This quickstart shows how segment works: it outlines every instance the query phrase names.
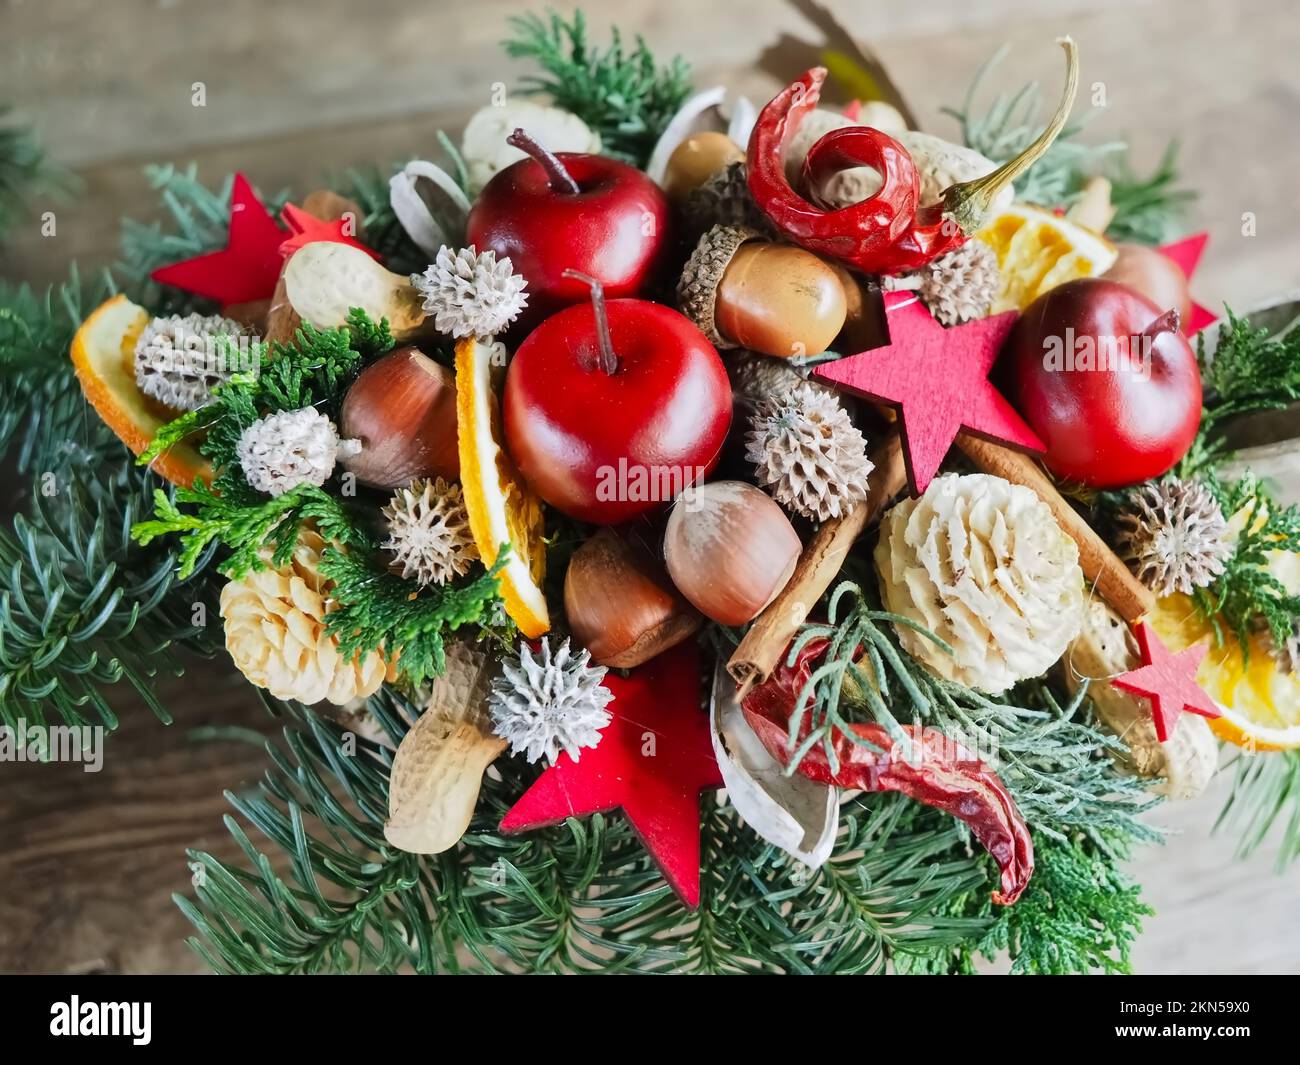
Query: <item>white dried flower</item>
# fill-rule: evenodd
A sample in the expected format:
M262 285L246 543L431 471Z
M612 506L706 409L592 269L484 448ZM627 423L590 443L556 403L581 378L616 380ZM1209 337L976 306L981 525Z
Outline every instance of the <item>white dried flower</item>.
M333 423L315 408L305 408L266 415L243 431L237 445L237 456L248 483L254 488L274 497L303 484L322 485L332 474L336 461L358 453L361 446L358 440L341 440Z
M752 430L747 434L747 459L755 464L757 482L770 490L773 498L793 512L820 521L843 515L867 496L869 473L874 467L867 457L865 438L850 419L836 395L805 381L760 401L751 419Z
M1228 535L1228 523L1215 497L1202 482L1170 478L1157 484L1147 483L1131 493L1125 506L1117 513L1117 550L1141 582L1162 597L1178 592L1190 595L1196 588L1205 587L1222 573L1235 548Z
M394 562L405 579L414 579L421 585L440 584L464 574L479 556L470 530L461 488L440 477L433 481L419 479L397 491L382 512L388 523L389 537L380 546L394 552Z
M608 670L590 665L590 653L585 649L573 656L568 638L552 656L548 638L542 638L540 658L535 658L527 644L521 642L518 662L503 661L503 675L495 681L488 702L495 733L509 743L513 753L522 753L529 762L536 762L544 755L553 764L562 750L577 762L583 747L595 747L611 718L606 708L614 694L600 684Z
M193 411L209 402L214 388L226 382L240 367L228 364L225 354L215 343L217 337L224 336L236 339L247 334L245 329L239 322L217 315L209 316L191 314L186 316L156 317L147 324L137 340L134 353L134 373L137 386L141 393L176 411Z
M422 295L424 310L434 316L434 325L441 332L457 338L493 336L506 328L527 305L526 280L513 272L509 258L498 261L493 250L477 253L474 246L456 251L444 245L423 275L412 275L412 282Z
M921 498L904 500L886 514L874 558L885 608L914 622L950 645L952 655L913 628L895 626L903 648L937 675L988 693L1002 692L1020 680L1041 675L1060 657L1083 623L1085 588L1076 545L1059 526L1049 507L1033 491L992 475L943 475L933 480Z

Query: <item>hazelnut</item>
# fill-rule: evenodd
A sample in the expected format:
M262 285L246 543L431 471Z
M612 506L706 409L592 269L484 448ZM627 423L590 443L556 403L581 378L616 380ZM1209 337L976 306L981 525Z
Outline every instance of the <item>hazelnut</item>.
M360 440L362 451L343 460L343 466L367 486L390 489L401 487L420 477L456 480L459 474L455 379L453 373L412 346L391 351L362 371L345 396L340 413L340 430L343 438Z
M588 649L596 663L621 668L638 666L694 634L703 620L673 586L661 564L647 552L610 528L603 528L574 552L567 570L564 587L565 610L574 639Z
M783 511L765 492L743 481L717 481L690 490L677 500L665 530L664 551L668 572L680 592L704 615L722 624L736 626L752 620L779 594L793 573L802 549L799 537Z

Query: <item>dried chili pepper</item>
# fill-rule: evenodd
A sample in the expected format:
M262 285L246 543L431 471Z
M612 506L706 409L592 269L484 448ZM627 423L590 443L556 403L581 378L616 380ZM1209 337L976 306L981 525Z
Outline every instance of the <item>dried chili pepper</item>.
M920 182L914 162L902 145L881 131L860 125L830 131L812 146L803 164L804 186L813 191L839 170L865 166L876 170L883 182L876 194L856 204L829 210L797 193L785 176L784 161L787 149L803 118L816 106L827 71L820 67L809 70L766 105L753 129L747 151L748 186L757 204L785 237L813 252L835 258L869 274L894 274L911 271L960 246L979 227L996 194L1042 156L1064 126L1078 86L1077 54L1071 39L1060 40L1067 54L1067 86L1059 108L1044 132L1023 151L984 177L950 186L936 204L920 205Z
M993 892L993 902L1012 905L1026 888L1033 870L1034 856L1030 833L1006 787L994 771L969 750L933 727L905 726L913 749L904 756L883 726L859 723L851 726L856 735L872 744L867 746L837 731L831 742L839 765L834 770L823 744L814 745L801 759L797 771L815 781L871 792L896 791L962 819L995 860L1001 872L1001 890ZM811 674L813 662L823 654L829 641L814 638L801 648L792 666L785 658L767 681L751 689L741 703L747 720L772 757L785 764L789 757L788 721Z

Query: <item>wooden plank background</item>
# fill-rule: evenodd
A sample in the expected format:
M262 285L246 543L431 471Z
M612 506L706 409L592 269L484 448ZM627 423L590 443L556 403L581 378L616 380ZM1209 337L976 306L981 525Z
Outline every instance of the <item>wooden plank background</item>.
M398 160L433 151L433 133L486 100L494 82L513 83L522 69L497 49L507 16L543 6L506 0L319 0L313 3L173 0L5 0L0 7L0 96L36 125L55 157L75 167L85 183L80 200L37 205L57 212L55 237L27 225L0 254L0 277L43 283L63 277L72 258L86 266L113 261L120 217L154 218L157 204L140 173L145 162L195 162L211 182L238 166L264 189L307 188L349 166ZM1087 136L1131 135L1140 166L1151 166L1170 137L1182 141L1185 179L1202 194L1192 218L1213 235L1195 290L1203 303L1242 306L1300 286L1300 15L1288 0L1223 3L1216 0L988 0L938 0L917 4L831 1L838 18L887 57L890 70L930 132L955 133L939 107L959 101L977 65L1004 42L1013 46L998 85L1011 90L1032 76L1054 94L1061 78L1055 37L1068 31L1080 44L1085 98L1099 84L1106 99ZM231 856L219 819L227 808L220 792L251 787L265 762L247 736L274 730L233 672L214 664L163 690L180 719L165 729L123 696L123 730L110 741L103 773L86 775L75 766L0 765L0 971L197 971L198 963L180 943L187 927L169 898L188 884L183 848L194 845ZM1230 840L1209 834L1227 780L1211 796L1160 811L1159 820L1177 833L1166 847L1146 851L1133 867L1158 913L1138 947L1136 965L1143 972L1300 972L1299 870L1276 876L1266 855L1235 863ZM613 22L693 61L700 86L722 79L762 100L776 83L752 69L752 59L785 32L807 37L808 23L782 0L703 5L697 0L624 0L591 6L596 39ZM206 107L191 106L195 82L205 84ZM232 730L222 739L199 739L210 725ZM1242 235L1246 214L1254 218L1254 236Z

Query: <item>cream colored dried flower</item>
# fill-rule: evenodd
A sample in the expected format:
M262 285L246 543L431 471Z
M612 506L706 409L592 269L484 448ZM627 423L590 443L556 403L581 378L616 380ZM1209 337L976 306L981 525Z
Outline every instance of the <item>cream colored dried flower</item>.
M357 454L362 447L357 440L341 440L335 426L324 414L312 407L269 414L247 427L240 436L236 450L240 465L250 486L275 497L304 484L320 487L332 474L337 460Z
M424 310L432 316L436 330L456 338L493 336L506 328L527 307L526 280L514 272L509 258L497 259L494 251L486 250L480 253L472 246L458 250L445 246L440 249L434 263L422 274L412 275L411 282L422 295Z
M1001 278L996 251L980 241L970 240L957 249L927 264L919 273L919 294L940 323L949 326L986 316L1001 289Z
M193 411L209 402L214 388L226 382L240 367L228 361L228 354L218 347L216 337L225 336L235 342L247 332L239 322L218 315L210 316L191 314L187 316L154 317L141 333L134 350L134 372L137 385L141 393L176 411Z
M237 667L251 683L267 690L276 698L311 704L325 700L340 706L375 693L387 676L388 666L381 654L371 652L362 659L346 659L339 653L337 640L325 631L325 618L331 607L329 582L319 573L318 566L325 541L313 531L302 530L290 561L285 566L254 571L225 585L220 594L220 611L225 627L226 647Z
M1178 592L1189 594L1212 583L1223 571L1234 550L1224 513L1204 482L1171 478L1158 483L1148 483L1133 491L1116 516L1118 552L1142 583L1162 597Z
M902 646L936 674L988 693L1002 692L1020 680L1041 675L1060 657L1082 624L1086 593L1076 545L1061 529L1048 507L1029 489L994 476L979 474L938 476L920 498L901 501L885 515L875 556L884 606L928 630L953 648L951 655L927 637L906 626L896 626Z

